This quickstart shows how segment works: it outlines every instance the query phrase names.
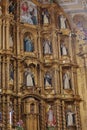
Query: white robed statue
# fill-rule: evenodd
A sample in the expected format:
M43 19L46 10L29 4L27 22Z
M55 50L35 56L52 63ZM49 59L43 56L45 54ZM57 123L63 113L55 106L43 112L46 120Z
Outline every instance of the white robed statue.
M50 41L45 39L43 43L44 54L51 54L52 53L52 49L51 42Z
M67 126L71 126L74 125L74 113L70 111L68 112L67 113Z
M34 77L31 71L29 70L25 72L26 80L26 86L30 86L31 87L35 85L34 78Z
M66 19L62 14L60 17L60 29L66 29Z
M61 48L61 55L67 55L68 53L66 46L65 46L62 42L60 46Z
M63 81L64 89L71 89L71 79L70 74L67 70L63 77Z

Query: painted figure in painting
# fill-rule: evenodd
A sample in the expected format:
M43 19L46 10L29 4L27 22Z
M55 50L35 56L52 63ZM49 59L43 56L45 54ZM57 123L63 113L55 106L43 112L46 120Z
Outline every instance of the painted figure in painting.
M37 20L35 14L35 10L34 7L32 11L30 11L31 17L32 20L34 25L38 24L37 23Z
M49 22L49 20L50 16L48 10L45 8L42 12L42 20L43 24L48 24Z
M29 68L25 73L26 82L26 86L31 86L29 87L35 86L34 76Z
M63 85L64 89L71 89L71 79L69 71L66 71L64 75L63 76Z
M44 83L45 87L52 87L52 78L50 74L48 73L46 73L44 79Z
M32 42L28 35L24 38L24 51L27 52L33 52L34 51L34 47Z
M68 55L68 51L64 43L64 41L61 41L60 48L61 51L61 55Z
M43 50L44 54L51 54L52 52L52 46L51 42L47 39L45 39L43 43Z
M29 3L25 2L23 3L22 4L21 8L22 10L24 15L27 14L28 14L28 7L29 9L28 4Z
M28 1L24 1L23 3L22 1L21 8L21 15L20 19L21 17L21 22L32 24L36 25L37 23L37 10L35 6L32 2Z
M66 23L66 18L62 15L60 15L59 18L60 29L66 29L67 28Z
M48 111L47 114L47 127L55 127L56 125L56 119L54 115L54 113L52 107L53 106L50 106Z

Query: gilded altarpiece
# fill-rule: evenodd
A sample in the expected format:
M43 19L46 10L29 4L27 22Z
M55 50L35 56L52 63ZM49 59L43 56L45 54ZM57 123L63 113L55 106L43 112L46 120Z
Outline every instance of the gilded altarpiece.
M52 1L20 0L4 0L0 2L0 17L0 130L61 130L81 130L80 113L79 109L80 97L78 94L77 71L78 66L77 64L75 54L76 56L75 48L76 40L76 36L72 34L69 22L64 12L61 8L57 3Z

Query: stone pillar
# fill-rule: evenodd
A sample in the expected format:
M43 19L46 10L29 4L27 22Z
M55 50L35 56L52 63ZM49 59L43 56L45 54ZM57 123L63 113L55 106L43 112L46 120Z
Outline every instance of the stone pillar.
M65 104L63 100L62 103L62 116L63 120L62 118L63 122L63 130L66 130L66 122L65 109Z

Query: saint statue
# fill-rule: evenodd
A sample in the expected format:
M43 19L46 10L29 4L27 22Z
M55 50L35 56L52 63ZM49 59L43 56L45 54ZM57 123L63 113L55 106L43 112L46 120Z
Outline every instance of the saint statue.
M55 127L56 125L56 120L54 114L54 113L51 106L50 107L47 113L47 127Z
M60 29L66 29L66 18L62 15L60 15L59 20L60 25Z
M74 118L75 114L73 112L69 111L68 113L67 111L67 126L73 126L75 122L75 116Z
M34 51L34 47L32 42L30 38L28 37L30 36L26 36L24 39L24 51L27 52L33 52Z
M34 76L29 68L25 73L26 79L26 84L27 88L29 85L30 87L35 86Z
M68 55L68 51L63 41L60 45L61 53L61 55Z
M47 9L45 8L42 12L42 18L43 24L48 24L49 22L49 13Z
M45 76L44 81L45 87L52 87L52 76L51 78L50 74L46 73Z
M71 79L69 71L65 71L67 72L63 75L63 85L64 89L71 89Z
M47 39L45 39L43 43L43 50L44 54L51 54L52 52L52 46L51 42Z

